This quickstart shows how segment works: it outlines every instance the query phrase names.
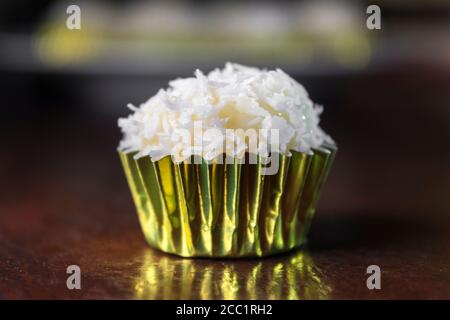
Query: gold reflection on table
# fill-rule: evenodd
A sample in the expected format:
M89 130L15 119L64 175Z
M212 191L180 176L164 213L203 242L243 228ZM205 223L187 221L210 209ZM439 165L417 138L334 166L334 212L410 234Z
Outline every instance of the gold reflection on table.
M136 299L274 299L327 299L331 293L331 289L320 276L320 272L314 264L311 256L307 253L300 251L291 254L256 260L221 260L199 259L184 259L172 256L159 254L152 250L148 250L145 254L141 271L134 285Z

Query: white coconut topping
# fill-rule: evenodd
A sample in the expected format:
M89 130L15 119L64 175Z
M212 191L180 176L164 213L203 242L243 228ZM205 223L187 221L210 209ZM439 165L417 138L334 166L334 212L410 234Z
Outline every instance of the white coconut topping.
M311 148L318 147L330 139L319 126L320 115L323 107L314 104L310 99L304 87L280 69L272 70L264 70L232 63L227 63L223 69L216 69L205 75L198 69L194 77L173 80L169 84L169 89L161 90L138 108L130 104L127 106L134 112L126 118L120 118L118 124L124 134L118 149L125 152L137 152L135 158L150 156L154 162L165 156L173 155L175 148L186 156L197 154L208 160L223 152L230 156L235 156L249 149L248 141L232 134L230 129L244 129L265 130L278 129L279 139L278 151L289 155L291 150L310 153ZM262 139L260 136L258 153L264 154L264 150L271 149L270 139ZM188 132L192 134L192 139L201 143L202 148L191 141L181 141L179 132ZM225 138L231 138L235 144L234 148L225 147ZM199 134L207 130L218 134ZM194 129L201 122L201 131ZM263 144L267 144L266 148L262 148Z

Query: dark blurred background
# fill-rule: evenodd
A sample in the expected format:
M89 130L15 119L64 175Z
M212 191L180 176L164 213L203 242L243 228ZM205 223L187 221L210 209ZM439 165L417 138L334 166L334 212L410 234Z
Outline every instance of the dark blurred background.
M437 188L441 193L426 194L430 188L450 180L448 165L450 126L450 5L445 1L378 1L382 14L382 30L366 29L366 8L372 1L223 1L80 1L82 30L66 29L66 8L72 2L56 1L25 1L19 0L0 3L0 82L2 101L1 131L5 147L2 151L2 163L14 156L9 152L16 151L31 161L28 166L57 149L59 157L69 157L68 162L54 159L54 165L70 168L78 157L87 157L90 151L108 155L101 161L115 162L114 149L120 138L115 119L128 113L125 104L143 102L174 77L191 75L197 67L206 72L229 61L264 67L280 67L304 84L313 100L325 106L322 125L335 138L341 149L337 164L345 168L335 173L333 181L342 187L340 198L333 205L363 203L369 207L391 205L379 197L395 196L406 206L413 199L425 199L412 207L441 207L447 202L448 188ZM377 179L368 179L375 171ZM87 174L85 168L78 173ZM391 162L398 158L399 164Z
M383 238L405 229L407 242L425 232L420 226L432 223L432 233L449 226L450 196L450 3L446 1L162 1L16 1L0 1L0 82L1 102L0 133L3 143L0 152L0 234L19 243L27 243L45 231L33 227L67 222L73 225L96 223L123 215L137 228L132 205L115 149L121 137L116 118L128 114L127 103L139 104L154 94L172 78L191 75L197 67L206 72L229 61L269 68L280 67L304 85L314 101L325 106L322 127L338 142L339 152L330 179L322 195L317 221L313 227L312 246L323 247L349 237L355 229ZM66 8L74 2L81 7L81 30L68 30ZM366 9L372 3L381 7L381 30L368 30ZM98 215L95 223L89 217ZM411 219L419 223L408 224Z

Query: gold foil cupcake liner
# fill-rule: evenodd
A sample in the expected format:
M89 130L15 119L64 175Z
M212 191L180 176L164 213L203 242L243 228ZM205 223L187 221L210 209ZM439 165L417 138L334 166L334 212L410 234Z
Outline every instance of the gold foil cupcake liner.
M292 151L292 156L279 155L279 171L273 175L262 175L263 164L259 158L256 164L241 163L235 158L231 164L202 161L198 164L192 163L174 163L169 155L153 163L149 157L134 159L135 153L119 153L145 238L150 245L165 252L185 257L260 257L288 251L304 244L322 187L326 179L337 150L336 146L326 145L309 154Z

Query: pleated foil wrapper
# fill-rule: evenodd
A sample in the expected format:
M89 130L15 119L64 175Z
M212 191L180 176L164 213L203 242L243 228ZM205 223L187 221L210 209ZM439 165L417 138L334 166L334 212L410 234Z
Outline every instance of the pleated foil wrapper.
M313 150L312 155L293 151L291 156L279 155L279 169L275 175L262 175L264 165L259 158L256 164L242 163L236 159L229 163L221 163L202 161L198 163L174 163L169 155L154 163L149 157L134 159L135 153L119 153L145 238L151 246L165 252L185 257L225 257L229 258L250 257L262 257L291 250L304 244L312 220L322 187L327 177L337 149L335 145L327 145Z

